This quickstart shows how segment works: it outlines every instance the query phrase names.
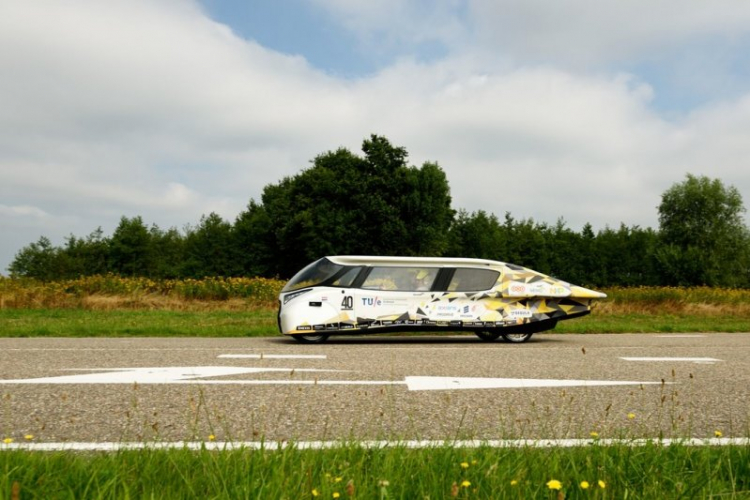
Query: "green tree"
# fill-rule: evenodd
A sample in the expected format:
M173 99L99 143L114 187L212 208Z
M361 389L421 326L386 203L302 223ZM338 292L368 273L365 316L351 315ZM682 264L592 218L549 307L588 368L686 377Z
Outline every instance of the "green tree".
M30 244L19 251L8 269L11 275L15 277L17 276L35 278L46 281L56 279L61 275L62 267L62 262L60 249L53 246L47 237L41 236L38 241Z
M213 212L207 216L202 217L198 226L188 231L185 242L185 265L183 275L188 277L201 278L208 276L233 276L238 274L238 267L236 262L232 240L232 227L217 214Z
M154 255L151 243L151 234L140 216L129 218L122 216L120 221L111 238L109 244L110 268L114 273L124 276L151 276L154 262Z
M743 286L748 285L748 271L750 267L750 239L743 218L744 208L741 196L734 186L725 187L721 180L688 174L685 181L674 185L663 194L661 203L658 208L660 229L660 247L657 252L657 258L667 283L677 285Z
M448 246L447 232L454 214L447 180L443 171L435 163L426 163L420 168L407 166L407 153L404 148L392 146L387 139L374 135L362 143L363 158L343 148L320 155L314 159L312 167L293 177L287 177L277 184L266 186L262 195L263 211L255 209L256 220L251 231L246 228L247 234L256 234L258 241L272 241L272 248L265 250L255 249L256 255L274 255L274 261L267 272L286 278L311 261L326 255L339 254L410 255L441 255ZM267 224L264 235L260 223Z

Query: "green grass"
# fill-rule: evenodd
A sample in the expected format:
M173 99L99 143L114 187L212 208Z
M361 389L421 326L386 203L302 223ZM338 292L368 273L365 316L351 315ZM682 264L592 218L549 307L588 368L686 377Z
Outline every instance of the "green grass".
M567 498L750 498L750 447L690 447L681 445L629 447L624 445L545 449L463 449L448 446L417 450L402 448L368 449L353 444L326 450L298 450L290 447L280 451L246 450L227 451L151 450L77 454L16 451L0 453L0 498L13 498L14 488L18 498L224 498L228 499L257 498L321 499L342 498L376 499L393 498L562 498L546 484L554 479L561 483L561 493ZM590 483L588 490L581 487L582 480Z
M196 311L142 310L32 309L0 309L0 337L165 337L172 336L195 337L257 337L278 335L276 323L276 311L272 309L259 309L244 311ZM560 322L554 331L559 333L696 332L750 332L750 317L743 315L715 315L652 313L606 313L594 311L591 315L581 318Z

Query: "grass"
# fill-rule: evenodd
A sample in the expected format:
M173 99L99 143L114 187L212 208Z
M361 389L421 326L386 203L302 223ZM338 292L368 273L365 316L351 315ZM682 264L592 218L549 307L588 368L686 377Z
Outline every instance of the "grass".
M349 498L372 499L399 498L640 498L750 498L750 447L738 446L716 447L664 446L653 444L637 447L623 445L544 449L524 448L502 449L488 448L464 449L447 446L424 449L393 448L367 449L356 444L344 444L337 448L321 450L300 450L290 446L281 450L190 451L185 449L122 451L111 454L13 451L0 453L0 498L290 498Z

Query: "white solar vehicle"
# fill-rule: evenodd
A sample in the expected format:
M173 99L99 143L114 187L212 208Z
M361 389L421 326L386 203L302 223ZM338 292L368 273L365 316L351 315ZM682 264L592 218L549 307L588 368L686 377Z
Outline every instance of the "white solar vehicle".
M418 331L471 331L484 341L494 341L501 337L507 342L526 342L533 334L554 328L557 322L589 314L595 300L606 298L605 294L567 283L520 266L491 260L459 258L347 256L331 256L315 261L297 273L281 290L278 320L281 333L303 342L317 343L326 341L331 335L344 335Z

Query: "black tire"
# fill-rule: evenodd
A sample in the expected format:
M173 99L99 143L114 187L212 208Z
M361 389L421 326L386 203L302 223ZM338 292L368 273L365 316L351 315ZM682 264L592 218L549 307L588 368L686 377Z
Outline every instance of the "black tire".
M533 333L505 333L501 335L505 341L511 343L523 343L528 341L532 337Z
M325 342L330 336L325 334L315 335L304 335L296 334L291 336L297 341L303 343L312 343L317 344Z
M501 335L499 332L486 330L484 331L477 331L473 332L483 341L488 342L496 341Z

